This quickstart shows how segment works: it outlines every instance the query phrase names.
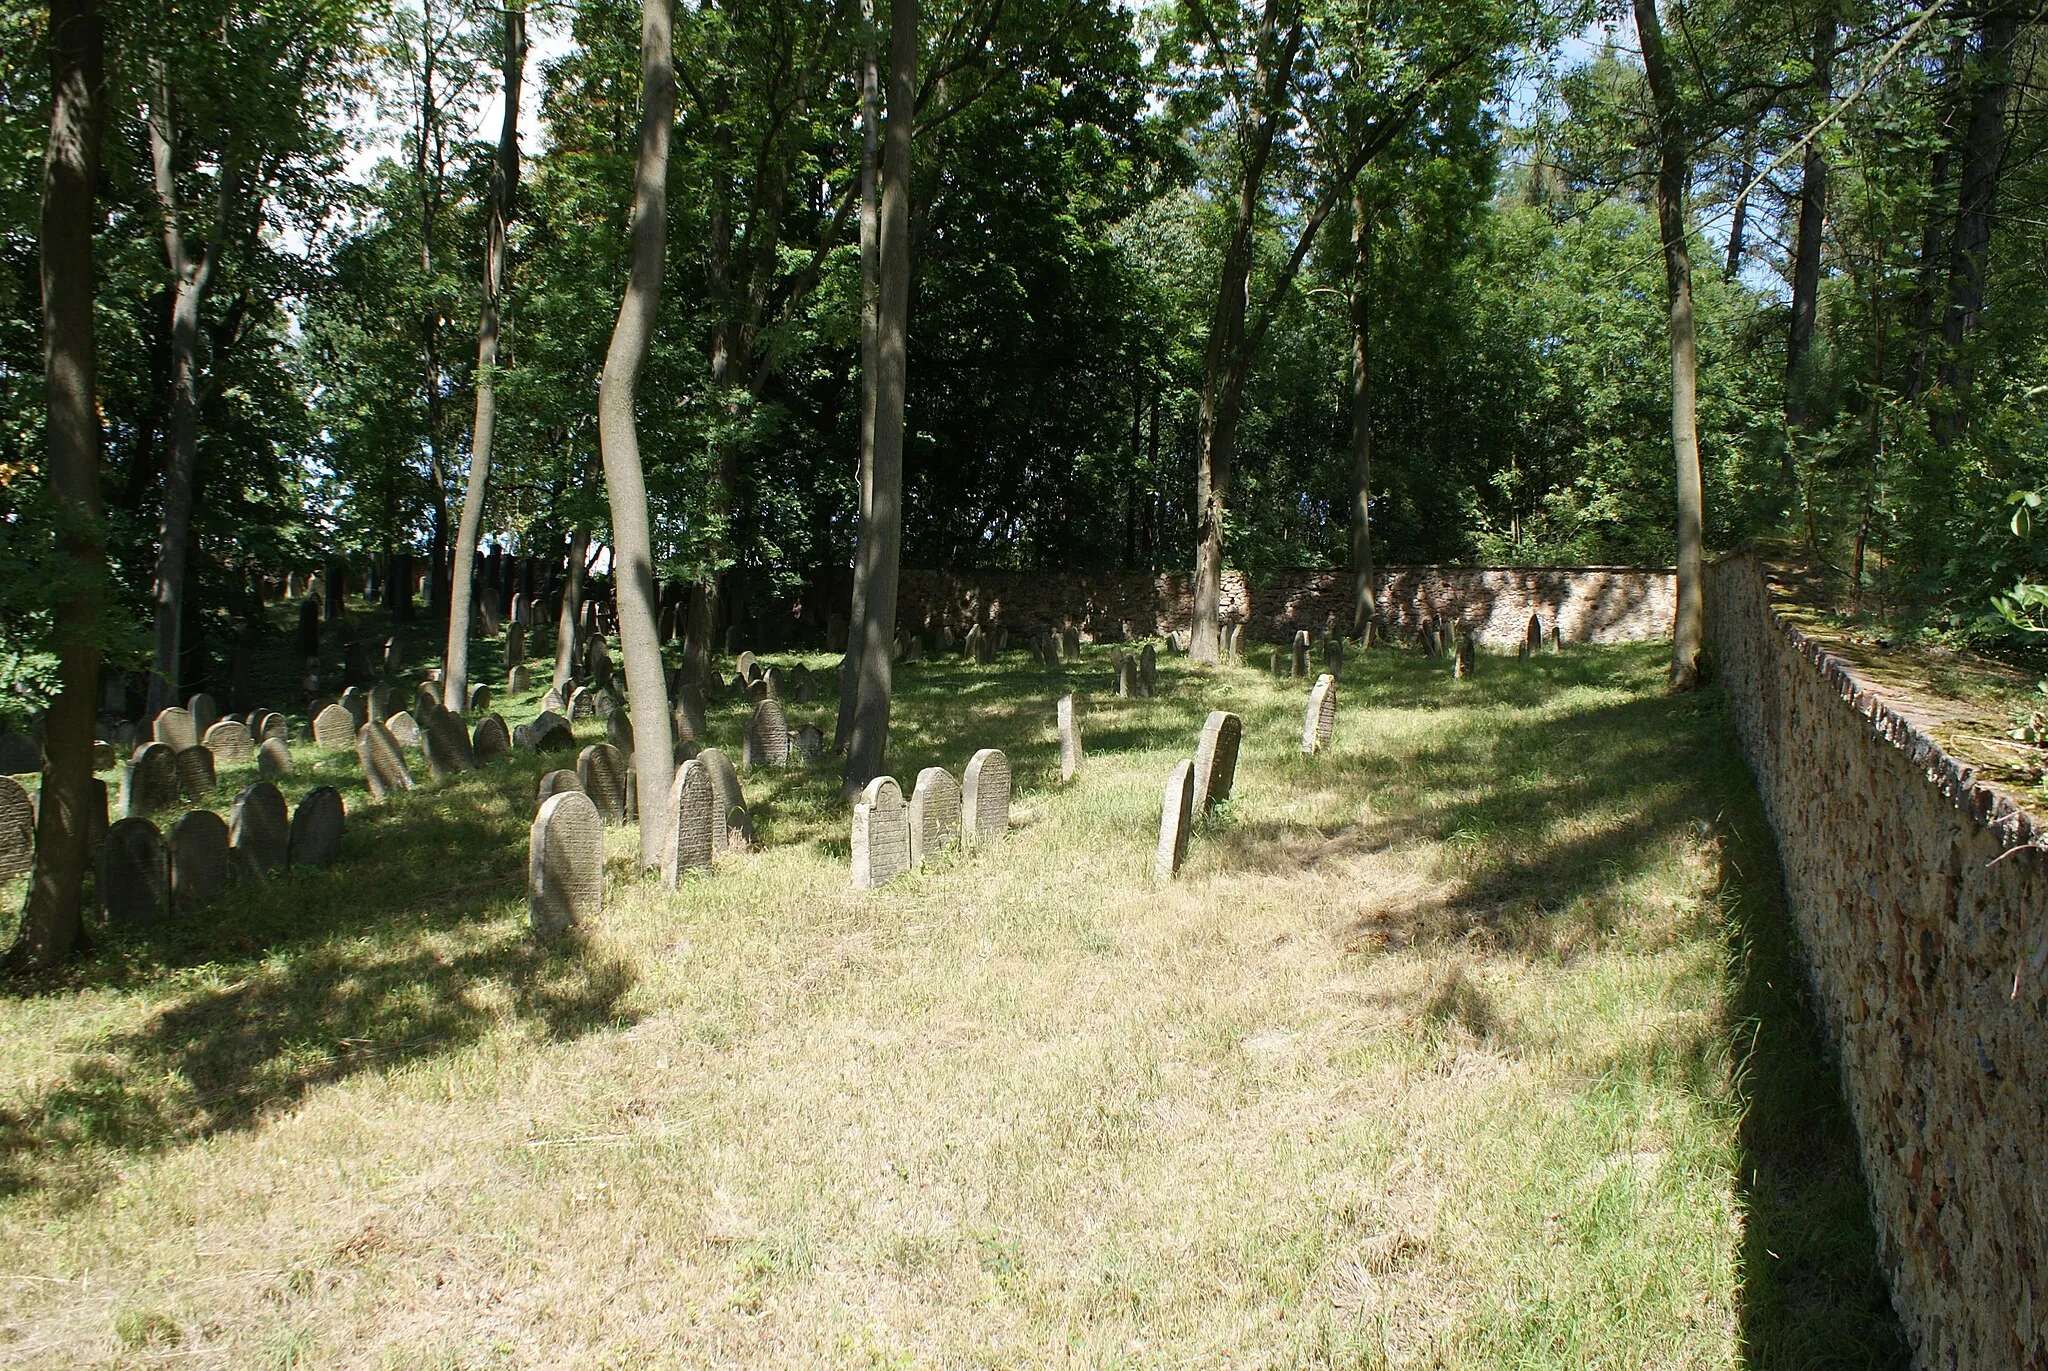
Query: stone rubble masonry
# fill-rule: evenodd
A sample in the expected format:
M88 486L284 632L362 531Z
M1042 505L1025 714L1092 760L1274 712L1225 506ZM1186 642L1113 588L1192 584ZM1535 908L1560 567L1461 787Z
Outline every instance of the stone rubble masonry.
M1708 636L1733 722L1774 833L1818 1011L1837 1050L1877 1229L1880 1257L1918 1366L1964 1370L2048 1367L2048 1189L2048 1123L2040 1103L2048 1086L2048 827L1931 740L1932 717L1880 689L1776 611L1765 569L1752 547L1711 564L1704 583Z
M1378 569L1378 599L1382 620L1399 637L1411 637L1425 616L1466 622L1483 648L1511 653L1524 641L1531 614L1560 625L1565 643L1609 643L1669 637L1674 613L1675 581L1670 569L1614 567L1485 567L1419 566ZM1193 598L1186 573L1092 573L1041 571L957 573L908 569L902 572L898 622L909 629L947 627L960 634L977 621L1007 628L1014 639L1075 625L1087 640L1104 643L1159 636L1190 627ZM1247 640L1287 645L1301 629L1318 637L1333 614L1340 632L1350 632L1351 584L1349 571L1338 569L1283 569L1268 574L1253 586L1240 571L1224 572L1220 613L1225 622L1245 625Z

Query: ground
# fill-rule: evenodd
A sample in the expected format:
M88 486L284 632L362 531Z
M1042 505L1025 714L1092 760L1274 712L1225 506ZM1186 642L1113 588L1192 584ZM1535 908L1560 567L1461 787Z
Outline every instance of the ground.
M1346 662L1334 743L1317 758L1298 751L1305 683L1163 659L1159 699L1114 699L1105 647L1065 671L944 659L901 668L891 766L902 781L993 744L1012 756L1019 788L1009 839L869 893L848 888L848 822L830 766L744 777L761 846L666 894L634 874L632 831L610 831L607 907L576 944L537 948L524 928L523 869L540 759L522 756L380 806L363 794L350 756L298 745L295 792L324 779L345 787L350 829L336 868L236 890L215 910L143 938L106 934L72 978L0 988L0 1359L17 1366L1662 1367L1902 1365L1833 1070L1805 1008L1768 834L1714 695L1667 696L1658 645L1482 661L1475 679L1453 682L1444 663L1377 650ZM1245 718L1235 798L1199 829L1183 877L1164 889L1149 878L1163 780L1216 707ZM1088 757L1073 783L1058 784L1053 701L1075 689ZM744 707L729 695L713 708L713 737L736 753ZM832 697L794 714L831 733Z

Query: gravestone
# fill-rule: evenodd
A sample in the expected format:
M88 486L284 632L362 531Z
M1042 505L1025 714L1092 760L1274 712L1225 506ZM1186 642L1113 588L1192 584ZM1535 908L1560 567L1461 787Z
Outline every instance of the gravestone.
M907 868L911 859L908 816L897 782L885 775L868 782L854 808L851 835L852 881L854 889L870 889L883 884Z
M957 643L956 636L949 625L942 624L938 629L936 639L940 651L951 651Z
M560 712L565 711L570 688L564 684L551 684L548 690L544 692L539 703L542 711Z
M344 682L353 685L363 685L369 683L376 675L376 666L366 644L356 641L348 643L344 655Z
M697 760L686 760L677 772L671 788L661 851L660 882L664 889L676 889L681 872L709 867L712 863L713 791L707 770Z
M467 696L467 712L473 714L487 712L490 708L492 697L489 686L481 684L473 684L468 687Z
M1147 699L1153 697L1156 689L1157 663L1157 656L1155 648L1149 643L1144 646L1139 654L1137 684L1139 694Z
M999 625L994 631L991 637L991 645L992 661L994 656L999 656L1007 651L1009 639L1009 628L1005 625Z
M702 691L694 684L684 683L676 692L672 723L678 740L701 740L706 733L705 704Z
M625 820L625 788L626 766L624 756L609 744L594 744L584 748L578 756L577 771L580 787L592 802L606 825L617 825Z
M1293 638L1290 675L1294 679L1302 679L1308 675L1310 667L1310 636L1306 629L1296 630Z
M419 725L409 712L401 711L387 717L383 724L401 748L410 748L419 746Z
M221 717L217 702L211 694L203 691L192 695L186 703L186 708L191 717L192 726L196 734L203 736Z
M781 702L787 698L787 679L780 666L768 666L763 673L762 680L768 698Z
M1116 683L1116 693L1119 697L1134 698L1138 692L1137 670L1135 661L1118 649L1113 653L1113 665Z
M543 712L530 725L533 750L539 752L573 752L577 745L570 724L560 716L550 712Z
M735 671L744 684L751 684L756 678L760 670L756 655L749 649L740 653L735 662Z
M1417 642L1418 648L1425 656L1433 656L1437 655L1434 619L1426 615L1419 621Z
M230 842L240 868L249 876L267 875L285 865L289 852L290 818L286 803L277 787L266 781L260 781L243 789L232 801L229 820Z
M1057 704L1057 723L1060 763L1060 776L1063 783L1070 781L1078 769L1083 757L1082 739L1075 714L1075 702L1072 693L1062 695Z
M1562 649L1561 627L1559 621L1553 620L1549 630L1549 636L1547 645L1550 652L1559 653Z
M1340 677L1344 656L1343 640L1337 636L1333 635L1326 639L1324 647L1324 667L1328 674Z
M512 598L509 619L510 623L523 628L532 626L528 602L523 593L515 593Z
M826 651L845 653L847 644L847 622L845 617L835 612L829 615L826 630Z
M970 625L966 632L963 642L964 655L970 660L979 663L981 659L981 651L984 639L984 633L979 623Z
M386 638L383 648L383 661L384 669L387 674L395 674L403 669L403 647L396 635Z
M552 795L541 804L530 830L528 889L530 927L539 936L557 935L597 915L601 906L603 869L603 820L587 795L573 791Z
M228 825L211 810L195 809L175 820L165 836L170 860L172 902L178 912L189 913L202 907L227 886L232 871Z
M431 776L438 781L464 772L478 770L478 764L467 730L458 716L444 709L435 708L420 719L420 737L421 747Z
M788 765L790 742L787 721L779 703L773 699L765 699L758 704L749 721L743 740L743 764L749 769L766 766L783 767Z
M623 814L625 822L637 824L640 818L640 811L638 799L638 774L632 753L626 753L622 755L621 765L623 776Z
M972 654L978 665L993 665L998 650L995 634L978 628L973 631L980 634L973 645Z
M530 673L525 665L515 665L508 671L506 689L508 695L520 695L530 690Z
M123 818L138 818L176 803L180 794L180 778L176 755L168 745L152 741L139 749L123 773L120 804Z
M214 724L206 732L203 745L212 751L217 761L233 765L244 765L253 760L255 755L255 743L246 725L236 720L223 720Z
M112 744L102 741L96 741L93 746L92 757L92 771L103 772L113 770L119 763L119 753ZM0 774L15 774L7 769L4 765L0 765ZM4 752L4 747L0 747L0 752Z
M920 662L923 658L924 650L921 637L915 635L907 637L899 637L898 642L899 646L897 654L905 664Z
M199 802L212 794L217 784L217 769L212 751L201 744L178 751L175 759L180 793L187 799Z
M613 709L605 719L607 741L622 754L631 754L635 749L633 731L628 713L623 709Z
M417 718L424 718L431 709L440 708L441 696L437 682L423 681L416 687L414 705L412 711Z
M574 770L558 769L547 772L542 776L538 785L537 801L543 803L553 795L573 791L581 793L581 784Z
M508 672L524 663L526 656L525 629L517 621L507 624L504 635L503 664Z
M259 742L274 739L288 744L290 738L290 724L284 715L274 712L264 712L252 731Z
M815 676L806 666L800 664L792 668L789 681L792 699L799 704L815 703L819 696L819 690Z
M1304 755L1313 755L1329 742L1333 732L1336 707L1336 679L1326 674L1318 677L1310 693L1305 714L1301 750Z
M384 722L394 713L395 689L388 685L379 685L371 688L366 694L367 708L366 721Z
M713 853L744 849L752 836L737 773L721 749L706 747L696 760L705 768L713 790Z
M1194 762L1184 759L1175 764L1163 788L1161 817L1153 867L1154 878L1160 882L1169 881L1177 874L1185 859L1192 827Z
M313 740L321 747L328 750L340 750L352 745L357 725L351 711L337 703L328 705L318 712L313 722Z
M356 748L366 787L375 798L381 800L399 792L411 790L414 785L395 738L384 724L369 721L358 732Z
M1469 630L1461 628L1455 643L1454 672L1454 679L1463 680L1472 676L1476 668L1476 646L1472 635Z
M1523 656L1534 656L1542 651L1545 637L1543 624L1539 615L1533 612L1528 621L1523 648Z
M299 658L318 658L320 650L321 605L318 595L309 593L301 605L298 626L297 651Z
M1219 655L1222 663L1228 665L1242 665L1242 625L1235 623L1228 623L1221 626L1219 633Z
M918 774L908 809L909 862L913 867L922 868L927 858L936 855L958 838L962 815L961 790L948 771L939 767L927 767Z
M195 745L198 741L198 733L189 710L178 706L170 706L161 711L154 720L152 730L154 740L172 749L174 753Z
M579 686L572 690L566 703L568 718L573 723L594 717L597 711L594 693L588 688Z
M358 729L369 719L369 708L367 694L361 687L351 686L342 693L338 703L350 714L353 728Z
M128 925L157 920L168 911L170 896L170 858L159 830L145 818L130 816L110 825L100 849L95 884L98 900L110 925Z
M1069 662L1079 661L1080 641L1078 630L1070 626L1063 630L1061 637L1062 660Z
M996 749L983 749L974 754L963 773L962 784L963 819L968 845L977 848L989 846L1002 837L1007 830L1012 786L1011 771L1005 754Z
M501 630L501 622L494 596L487 591L476 598L475 607L485 636L497 636Z
M330 786L319 786L308 792L301 800L293 816L288 843L289 865L323 867L330 865L338 853L344 826L345 810L340 793Z
M480 764L486 763L510 750L511 742L509 731L503 718L495 713L490 713L480 720L473 732L471 745L474 754Z
M42 768L41 751L33 737L11 731L0 732L0 774L10 775L39 773Z
M260 745L257 752L258 775L267 778L294 774L294 768L288 747L283 741L275 738L266 738Z
M1198 817L1231 797L1242 734L1242 722L1238 715L1225 711L1212 711L1207 716L1200 735L1193 765L1193 810Z
M792 750L806 762L815 762L822 756L824 745L821 731L813 725L805 724L795 731L791 738Z
M8 777L0 776L0 880L6 880L26 873L32 868L36 814L27 791L17 782Z

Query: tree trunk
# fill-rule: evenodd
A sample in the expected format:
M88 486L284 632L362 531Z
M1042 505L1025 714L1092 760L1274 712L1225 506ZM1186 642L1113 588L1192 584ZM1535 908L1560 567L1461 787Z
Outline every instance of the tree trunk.
M1747 197L1737 199L1732 212L1723 271L1723 281L1734 282L1740 271L1746 244L1746 226L1749 203ZM1738 189L1746 187L1754 175L1754 144L1746 146L1738 171Z
M1372 443L1370 372L1370 315L1372 255L1372 224L1363 192L1355 188L1352 196L1354 253L1350 303L1352 338L1351 450L1353 487L1350 536L1354 592L1353 633L1363 636L1377 613L1369 513Z
M1982 309L1992 227L1992 210L2003 156L2005 111L2012 80L2010 57L2018 26L2017 12L1995 2L1979 20L1978 68L1969 100L1969 121L1964 135L1957 218L1952 244L1948 307L1943 323L1943 356L1939 373L1946 402L1936 417L1935 436L1944 443L1953 441L1965 428L1964 405L1972 382L1973 366L1964 353L1966 343L1978 327Z
M878 173L881 103L871 0L864 5L865 32L862 73L862 160L860 176L860 245L861 298L860 343L862 390L860 417L858 484L859 535L854 562L846 650L852 669L842 674L842 697L835 730L834 749L846 749L850 740L857 689L859 655L866 622L868 558L866 554L873 510L874 442L878 375L877 324L879 289L879 234Z
M666 180L670 134L676 108L672 44L672 0L644 0L642 47L642 117L631 228L630 275L607 355L598 401L600 445L611 512L614 584L635 751L634 762L639 792L641 861L645 867L660 864L660 844L673 769L673 746L656 612L656 588L646 490L637 439L635 399L638 378L649 349L661 290L666 232Z
M1785 417L1788 434L1783 456L1783 475L1788 489L1796 489L1796 442L1806 420L1806 379L1802 368L1816 325L1821 251L1827 204L1829 168L1818 138L1808 141L1803 155L1801 188L1793 264L1792 305L1786 357ZM1813 76L1812 109L1824 110L1832 100L1832 68L1837 36L1837 20L1833 0L1825 0L1817 14L1811 50Z
M72 561L73 578L52 604L60 690L45 719L44 767L32 870L21 922L6 963L16 970L46 970L66 962L82 937L84 877L89 858L88 817L95 804L92 757L100 659L100 610L107 565L99 480L103 445L96 404L94 234L97 226L94 201L103 113L103 39L96 0L51 0L49 36L52 100L45 156L39 242L44 336L47 474L59 516L58 549Z
M1690 169L1674 78L1666 53L1655 0L1632 0L1656 114L1659 161L1655 195L1667 280L1672 388L1672 422L1677 514L1677 598L1670 679L1675 689L1693 689L1698 683L1698 660L1703 636L1702 575L1702 494L1697 435L1696 342L1684 202Z
M478 545L495 432L495 372L499 351L500 304L507 267L509 222L514 210L519 169L518 110L526 47L525 13L516 3L504 11L502 82L505 106L499 143L490 185L482 276L475 411L470 460L454 555L457 567L469 565ZM452 583L444 665L444 699L453 699L458 709L467 698L467 661L471 612L471 577L457 575Z
M580 627L580 616L586 559L589 550L590 532L587 525L579 525L573 532L569 546L567 572L559 614L554 666L551 683L558 688L566 687L574 673Z
M887 745L901 545L902 459L907 368L907 324L910 282L909 208L912 130L918 45L917 0L895 0L892 4L887 119L880 179L879 286L875 333L876 364L870 508L863 525L861 546L866 585L857 678L858 693L841 793L851 796L881 771Z

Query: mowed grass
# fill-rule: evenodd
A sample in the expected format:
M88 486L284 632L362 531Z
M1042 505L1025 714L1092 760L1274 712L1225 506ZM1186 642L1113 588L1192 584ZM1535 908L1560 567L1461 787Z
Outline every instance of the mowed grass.
M1657 645L1483 661L1476 679L1453 683L1444 664L1376 650L1346 664L1334 744L1314 759L1298 752L1305 684L1163 660L1158 699L1114 699L1105 647L1068 670L941 660L901 668L890 764L900 781L1000 745L1019 780L1008 840L865 894L848 889L848 822L833 766L744 777L760 847L666 893L633 874L633 832L612 831L605 912L571 944L536 947L524 928L523 873L538 757L376 805L353 779L353 759L299 747L299 785L332 778L349 798L349 833L335 869L234 891L218 908L144 938L104 934L74 978L0 991L0 1363L25 1366L676 1367L1800 1367L1904 1364L1875 1265L1852 1138L1801 992L1770 842L1714 695L1665 696ZM1213 707L1245 718L1235 799L1201 826L1179 882L1150 881L1162 783ZM1077 691L1088 759L1074 783L1058 785L1054 700ZM713 705L712 733L736 757L745 707L729 694ZM792 714L832 733L832 696Z

